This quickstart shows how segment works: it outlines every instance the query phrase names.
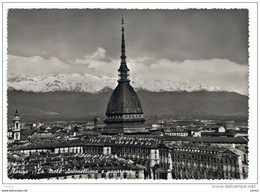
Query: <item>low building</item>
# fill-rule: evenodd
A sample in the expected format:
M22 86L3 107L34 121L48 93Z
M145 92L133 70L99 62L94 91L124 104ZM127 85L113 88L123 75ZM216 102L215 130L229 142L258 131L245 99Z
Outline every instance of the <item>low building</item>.
M88 136L85 140L80 139L76 141L53 142L51 143L46 142L39 145L29 145L12 147L8 150L10 154L15 153L27 158L36 157L42 158L42 155L48 154L49 159L44 160L41 166L47 170L52 164L54 169L62 169L66 167L71 170L76 167L80 170L85 169L94 170L98 169L103 170L105 166L112 164L114 169L108 169L118 171L120 164L116 163L117 160L113 161L103 161L104 158L112 156L119 159L123 159L133 165L144 166L144 179L220 179L242 179L247 178L247 151L243 150L243 145L247 146L247 141L241 137L233 138L235 137L217 138L213 137L209 138L202 137L198 138L190 137L176 137L170 136L166 137L154 136L154 138L150 136L102 136ZM35 169L39 168L36 162L34 165ZM57 161L51 158L52 156L59 159ZM235 148L240 146L241 151ZM75 178L80 174L74 174ZM110 177L115 178L113 173ZM108 174L102 178L109 177ZM21 168L17 170L25 170ZM33 164L29 163L30 167ZM38 160L36 158L31 160ZM65 175L59 175L62 177Z
M241 151L239 152L244 154L237 153L237 151L224 148L211 147L193 146L185 146L187 147L181 146L183 147L174 147L172 151L173 167L172 171L173 179L247 179L247 171L243 167L247 164L242 161L241 157L245 154Z
M51 179L78 179L82 178L87 179L144 179L144 175L145 167L139 165L135 165L131 162L127 160L111 155L107 156L101 154L97 156L87 155L70 154L52 154L45 156L38 154L27 156L24 153L23 157L25 157L23 162L17 164L17 160L13 161L9 158L9 175L8 173L9 178L22 179L42 179L46 178Z

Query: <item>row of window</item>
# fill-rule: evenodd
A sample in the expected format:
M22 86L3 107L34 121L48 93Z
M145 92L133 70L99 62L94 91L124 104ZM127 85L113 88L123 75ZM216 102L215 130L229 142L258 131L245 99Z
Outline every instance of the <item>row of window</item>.
M225 173L220 173L206 174L208 173L202 174L197 174L193 175L189 174L173 173L173 179L217 179L215 178L222 179L227 179L231 178L240 179L240 175L236 173L231 173L229 174L230 173L223 174Z
M208 156L203 156L191 154L185 154L173 153L173 159L177 158L192 159L202 160L211 161L224 163L231 164L237 164L237 160L235 159L227 159L219 158Z
M119 156L131 158L135 159L139 158L140 159L148 159L151 157L149 155L145 155L141 153L142 154L136 154L122 153L118 153ZM156 156L155 158L157 158Z
M173 167L173 169L172 169L174 173L181 173L188 172L190 176L191 175L200 175L204 174L209 175L213 175L218 176L216 175L221 175L225 176L224 175L228 176L230 175L234 176L235 175L239 175L239 174L236 170L235 172L229 171L228 172L220 170L215 170L199 169L195 169L183 167Z
M131 173L127 174L125 171L122 176L124 177L122 178L127 178L128 176L131 177ZM114 178L114 173L110 173L108 174L108 178ZM102 173L101 176L101 178L106 178L107 176L105 173ZM119 171L117 174L116 172L116 177L121 177L121 173ZM139 178L139 172L136 172L135 174L135 178Z
M194 165L196 165L200 166L198 165L211 166L222 166L223 168L223 165L227 165L219 162L202 161L195 161L197 160L193 161L195 160L192 161L183 159L176 159L172 162L175 163L177 162L182 163ZM230 167L230 165L233 166L238 166L238 164L228 164Z
M211 151L196 149L188 149L182 148L178 148L174 150L179 151L194 152L204 153L213 154L220 154L220 152L216 151Z
M122 148L120 147L116 148L112 148L112 152L114 153L123 152L136 152L150 154L150 149L140 148L125 147Z
M120 118L124 117L127 118L138 118L139 116L139 118L143 116L141 115L129 115L121 116L123 115L119 115L117 116L108 116L108 118L113 118L111 119L116 118Z
M93 153L97 153L101 154L103 150L103 147L94 147L90 146L92 147L85 147L83 148L85 153L89 153L87 152Z

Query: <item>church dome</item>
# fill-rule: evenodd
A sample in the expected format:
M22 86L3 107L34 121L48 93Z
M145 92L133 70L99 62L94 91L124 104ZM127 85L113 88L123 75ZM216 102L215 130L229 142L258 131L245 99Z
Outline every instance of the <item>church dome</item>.
M110 98L108 105L106 114L108 115L119 114L143 114L142 109L140 101L136 93L132 87L129 83L130 82L120 82L116 88L113 92Z

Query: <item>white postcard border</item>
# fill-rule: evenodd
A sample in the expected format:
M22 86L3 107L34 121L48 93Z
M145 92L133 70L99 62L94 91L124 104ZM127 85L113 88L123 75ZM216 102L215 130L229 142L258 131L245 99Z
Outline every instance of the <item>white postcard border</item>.
M258 157L258 134L257 127L258 129L257 114L257 90L258 86L257 82L258 78L258 67L257 66L258 62L257 53L258 49L257 40L257 27L258 19L257 21L258 12L256 3L42 3L39 2L35 3L2 3L3 15L3 51L2 49L3 57L3 91L2 95L3 99L3 103L2 110L3 110L2 129L1 135L2 139L2 157L3 161L2 174L2 183L7 184L35 184L39 183L50 184L77 184L100 183L161 183L184 184L241 184L258 183L258 167L257 163ZM6 92L7 88L7 10L12 8L29 9L38 8L47 8L45 9L57 8L62 9L67 8L71 9L98 8L116 8L131 9L135 8L140 9L192 9L248 9L249 11L249 177L245 180L146 180L142 181L138 180L65 180L57 180L10 180L7 176L7 138L5 129L7 126L7 96Z

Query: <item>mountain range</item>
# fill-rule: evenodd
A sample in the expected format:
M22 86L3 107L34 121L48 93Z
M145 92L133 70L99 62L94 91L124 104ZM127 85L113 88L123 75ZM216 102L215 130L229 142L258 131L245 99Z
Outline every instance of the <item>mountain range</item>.
M26 121L59 120L84 120L93 118L97 114L104 116L108 102L113 90L117 84L117 80L105 76L99 77L89 74L59 74L36 76L16 76L8 79L8 119L11 120L16 107L19 111L22 118ZM225 116L242 116L247 117L248 113L248 97L232 91L210 86L203 82L176 82L168 80L153 80L146 82L139 78L132 78L131 84L137 92L142 104L143 110L146 116L156 115L167 116Z
M8 90L17 90L29 92L54 92L58 91L77 92L83 92L94 93L98 92L107 87L113 89L117 86L117 80L114 78L110 78L106 76L99 77L89 74L59 74L36 76L26 76L22 75L11 78L8 79ZM210 86L205 83L206 82L200 81L191 82L189 81L177 82L170 80L158 80L144 81L138 77L131 80L131 85L137 90L144 90L154 92L171 92L184 91L188 92L199 91L226 91L231 92L234 90L224 90L218 87Z
M111 88L107 87L96 93L67 91L39 92L8 90L7 94L8 100L8 120L10 121L13 117L16 108L17 108L23 121L25 122L29 121L34 122L40 121L77 120L88 120L93 118L97 113L101 116L105 115L107 105L112 92ZM247 96L232 92L218 91L197 91L189 92L185 91L157 92L153 92L145 90L138 90L137 93L140 99L145 116L149 116L153 115L177 117L184 116L197 116L201 117L212 116L239 116L248 117L248 98Z

